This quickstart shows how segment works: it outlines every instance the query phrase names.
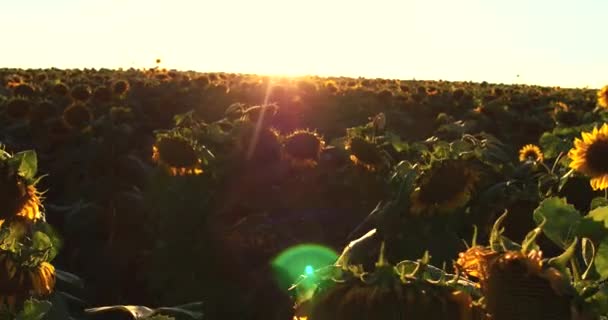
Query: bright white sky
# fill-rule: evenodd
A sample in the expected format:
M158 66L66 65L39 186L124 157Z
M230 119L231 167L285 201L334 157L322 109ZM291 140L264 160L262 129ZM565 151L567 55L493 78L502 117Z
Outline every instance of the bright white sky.
M430 80L480 81L598 88L608 83L607 0L297 0L0 0L0 67L43 68L107 68L152 67L156 58L162 59L163 67L185 70L294 75L308 74Z

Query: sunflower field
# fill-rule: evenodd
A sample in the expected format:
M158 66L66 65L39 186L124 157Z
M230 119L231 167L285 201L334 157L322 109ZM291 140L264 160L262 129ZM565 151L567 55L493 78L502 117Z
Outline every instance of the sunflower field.
M0 319L155 319L283 319L288 320L423 319L518 320L545 319L608 320L608 85L601 90L463 82L305 77L283 77L167 70L159 66L144 70L0 69Z

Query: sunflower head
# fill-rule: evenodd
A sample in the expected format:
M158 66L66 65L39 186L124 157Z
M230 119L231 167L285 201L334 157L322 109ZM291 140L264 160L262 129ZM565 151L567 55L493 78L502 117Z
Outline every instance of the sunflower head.
M605 86L597 92L598 104L600 107L604 108L608 108L608 85Z
M71 105L64 110L62 117L64 122L67 127L74 129L81 129L87 126L91 122L93 117L90 109L86 105L82 103L76 102Z
M161 135L156 140L153 149L152 159L157 163L168 167L169 171L172 175L197 175L203 173L202 166L202 161L199 156L194 142L179 135Z
M18 85L13 88L13 92L15 96L30 97L34 96L35 92L35 91L34 87L29 84L23 83Z
M523 147L519 150L519 161L522 162L529 162L527 161L536 162L543 162L544 158L544 156L542 152L538 146L532 144L528 144Z
M77 101L81 101L83 102L88 100L92 94L91 89L88 85L82 84L81 84L72 88L71 93L70 93L73 99Z
M466 161L458 160L443 160L445 161L435 162L430 169L422 173L419 185L410 196L411 203L410 212L415 215L419 215L423 213L431 214L438 213L448 213L465 205L470 199L472 193L479 179L479 175Z
M466 275L477 279L480 281L485 281L488 276L488 272L487 268L491 261L495 259L498 254L489 248L482 246L473 246L466 251L459 253L456 263L456 267Z
M2 220L16 216L25 218L29 221L35 221L42 218L42 212L41 195L36 188L35 181L30 181L19 174L15 163L20 163L11 161L15 158L0 150L3 154L2 161L0 161L0 220Z
M21 97L16 97L18 98L13 98L7 101L5 105L5 111L8 117L14 120L24 119L30 111L31 107L31 103L28 99Z
M543 267L541 253L534 250L527 254L517 251L508 251L503 253L492 263L487 266L487 279L482 282L482 290L485 294L487 308L493 319L499 320L516 319L571 319L570 297L560 289L563 279L561 275L556 269Z
M251 164L270 163L274 163L280 160L281 156L282 146L279 132L271 128L265 128L263 127L257 130L252 126L246 126L239 134L237 145L238 152Z
M29 113L29 120L33 123L39 124L49 119L57 114L58 109L55 104L49 101L43 101L32 107Z
M113 90L114 94L119 95L119 96L125 94L129 89L129 82L128 82L125 80L119 80L113 83Z
M608 188L608 124L604 124L599 130L596 126L591 132L582 132L582 139L576 138L574 141L574 147L569 151L568 155L571 160L570 167L575 170L590 177L590 183L593 190L604 190Z
M346 143L345 148L350 152L350 159L354 164L359 165L370 171L376 171L385 164L385 159L379 147L374 143L360 137L355 136L350 138Z
M110 88L106 86L101 86L94 89L93 94L93 99L97 102L107 102L111 100L112 96L112 92Z
M67 96L70 91L70 90L67 85L64 85L66 84L59 82L61 83L57 83L52 87L52 91L55 95L60 96L62 97Z
M314 167L318 162L325 143L324 141L317 133L306 130L297 130L285 137L283 152L286 158L296 167Z

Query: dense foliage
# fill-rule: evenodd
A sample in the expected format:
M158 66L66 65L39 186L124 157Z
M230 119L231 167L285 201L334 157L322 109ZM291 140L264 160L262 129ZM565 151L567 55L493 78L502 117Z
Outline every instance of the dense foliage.
M128 316L139 319L384 319L453 319L455 313L462 319L596 319L608 313L608 237L606 188L608 181L608 90L572 89L462 82L304 77L287 78L215 73L181 72L156 68L145 70L34 70L0 69L0 198L0 308L7 318L54 319ZM300 279L271 263L280 253L302 243L320 244L337 252L359 237L333 265L314 265L314 271ZM435 310L434 305L445 305L445 311ZM526 303L532 308L512 308Z

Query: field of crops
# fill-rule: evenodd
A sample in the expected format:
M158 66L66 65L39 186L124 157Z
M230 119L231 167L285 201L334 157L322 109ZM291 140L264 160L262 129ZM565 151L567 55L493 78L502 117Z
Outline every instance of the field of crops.
M0 319L295 319L299 320L384 319L485 319L500 320L555 319L608 319L608 88L593 90L462 82L304 77L290 78L214 73L179 72L156 67L148 70L38 70L0 69Z

